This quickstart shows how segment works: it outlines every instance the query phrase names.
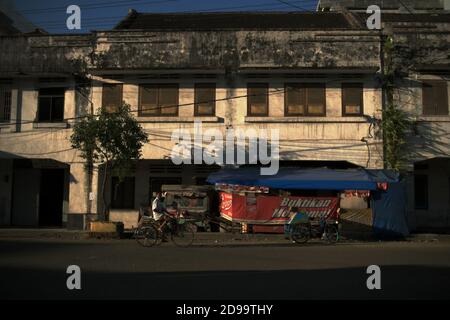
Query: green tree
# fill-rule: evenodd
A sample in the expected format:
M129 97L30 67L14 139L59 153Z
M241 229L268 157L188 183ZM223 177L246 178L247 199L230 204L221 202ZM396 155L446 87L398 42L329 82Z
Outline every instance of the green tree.
M130 112L130 106L126 104L122 104L114 113L108 112L103 108L96 115L88 115L74 125L73 132L71 136L72 147L79 150L82 158L86 160L87 167L97 163L104 167L104 171L101 196L103 205L103 214L106 221L109 220L109 206L105 195L106 185L109 174L112 170L117 171L120 177L129 169L134 161L138 159L142 156L142 148L144 144L148 142L148 136Z
M408 134L411 129L412 123L408 114L399 106L398 106L394 97L395 93L398 89L396 85L396 79L401 79L401 67L396 64L397 54L392 37L388 37L385 42L384 47L384 68L383 72L382 85L385 97L385 106L382 111L382 118L377 135L384 141L384 160L386 168L401 172L404 168L407 158L407 140Z

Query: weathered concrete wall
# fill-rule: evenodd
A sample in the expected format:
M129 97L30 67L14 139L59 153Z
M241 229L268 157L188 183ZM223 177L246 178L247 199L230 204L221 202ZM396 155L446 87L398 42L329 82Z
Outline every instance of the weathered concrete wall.
M0 48L2 48L0 56L0 75L11 74L15 75L20 74L31 74L35 73L46 74L64 73L69 74L76 72L85 64L81 62L90 60L92 49L91 35L69 36L70 35L56 36L44 36L22 36L0 37Z
M449 112L447 116L427 116L423 115L423 103L422 80L445 80L445 77L426 74L421 74L415 78L404 81L403 86L396 100L399 106L409 113L414 126L408 138L408 150L407 148L408 167L412 170L413 163L437 157L450 157L450 102L449 105ZM450 82L447 80L448 90L448 97L450 97Z
M415 173L428 176L428 195L429 197L427 210L417 209L415 207L414 197L408 197L409 224L412 229L441 228L450 228L450 159L432 159L434 160L422 162L428 166L426 169L416 170ZM409 194L414 195L414 176L412 173L408 178L408 188Z
M2 50L0 57L0 72L13 74L22 73L76 73L90 68L96 70L135 69L223 69L272 67L279 68L358 68L379 67L379 39L376 34L365 31L344 32L340 31L265 31L261 31L159 32L100 32L95 34L74 36L56 36L0 37L0 46Z
M130 32L102 32L97 34L97 44L95 52L98 58L97 69L189 69L204 68L208 69L270 67L286 68L299 67L306 68L379 67L379 38L366 31L339 32L305 31L258 31L164 32L133 32L130 38Z

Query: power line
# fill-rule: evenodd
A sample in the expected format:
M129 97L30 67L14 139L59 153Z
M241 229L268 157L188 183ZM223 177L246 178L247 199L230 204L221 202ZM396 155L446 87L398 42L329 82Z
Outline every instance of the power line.
M144 108L130 109L130 113L137 113L138 115L144 111L152 111L159 110L163 108L177 108L187 106L194 106L198 104L213 103L221 102L240 99L244 98L262 96L269 96L279 94L286 93L286 89L279 90L278 88L267 93L248 95L249 94L229 97L218 99L190 103L169 105L165 106L161 106ZM4 123L4 125L16 125L31 124L35 123L35 120L26 120L16 122ZM67 122L85 118L91 115L89 114L86 115L62 119L61 122ZM335 82L343 78L333 78L333 79L320 83L325 85L329 83ZM82 96L86 99L91 103L93 102L84 96ZM112 112L109 114L117 114L116 112ZM295 87L291 89L297 90Z
M175 13L196 13L211 12L227 10L232 10L245 9L258 8L277 9L283 4L264 3L260 3L262 4L249 5L235 6L215 8L205 9L200 10L178 11ZM84 26L87 24L83 21L100 21L105 22L111 20L111 24L116 21L125 17L123 16L110 16L112 17L88 18L84 18L82 21L82 25ZM37 24L54 25L62 24L61 25L65 23L65 21L57 21L53 20L51 21L33 21ZM294 1L290 3L311 3L311 4L316 2L316 0L308 0L304 1ZM95 25L101 25L105 26L110 25L105 23L101 24L92 23ZM195 17L195 19L203 19L209 17ZM308 11L314 11L312 10L305 10Z
M403 5L403 6L409 13L414 14L414 12L407 6L406 6L402 0L399 0L400 4Z
M282 0L275 0L277 1L284 4L294 8L299 9L304 11L308 11L308 10L300 6L294 4L290 2Z
M105 8L126 7L133 5L152 5L165 3L172 2L178 2L183 0L169 0L147 1L132 0L128 1L122 1L110 2L112 1L93 4L84 5L80 5L81 10L89 10ZM22 10L21 13L28 14L52 13L61 11L65 12L68 6L62 6L60 7L54 7L48 8L34 9Z

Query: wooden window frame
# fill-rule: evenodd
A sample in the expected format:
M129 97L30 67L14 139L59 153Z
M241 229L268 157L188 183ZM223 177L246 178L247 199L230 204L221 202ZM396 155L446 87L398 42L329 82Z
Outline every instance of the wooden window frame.
M102 108L106 108L104 98L104 88L110 86L120 86L121 88L120 93L120 97L119 108L123 103L123 84L121 83L104 83L102 87Z
M196 83L194 87L194 100L195 98L194 115L196 117L202 117L215 116L216 114L216 98L217 88L216 83L209 83L205 82L207 83ZM208 101L198 101L198 93L197 89L200 88L213 88L214 92L213 103L213 111L211 114L207 114L199 113L198 106L199 108L199 104L206 102L210 102Z
M358 82L360 83L354 82L350 83L342 83L341 87L342 99L342 116L347 117L359 117L364 115L364 83ZM346 100L345 89L347 89L348 88L359 88L361 89L360 98L360 112L358 113L347 113L346 110L347 105L346 104Z
M146 117L150 118L155 117L179 117L179 84L177 83L151 83L147 84L141 84L139 85L138 96L138 116L141 117ZM177 107L176 114L162 114L161 111L161 106L159 102L159 91L162 86L173 86L175 87L177 91L176 96L177 98L176 109ZM159 112L152 114L146 114L142 112L142 97L141 92L144 87L152 87L157 88L158 91L157 96L157 111Z
M443 116L449 116L449 109L448 82L445 80L422 80L422 115L425 116L438 116L436 117ZM430 84L434 88L434 83L445 83L446 85L447 90L444 91L446 96L446 113L442 114L438 114L438 111L437 106L434 106L434 109L432 113L426 113L425 110L425 98L424 89L425 85Z
M258 82L254 83L248 83L247 86L247 115L251 117L268 117L269 115L269 84L267 83L261 83ZM251 104L253 96L250 95L250 90L253 88L265 88L266 90L266 101L265 108L266 112L264 113L252 113L251 110Z
M5 87L1 87L0 85L0 108L2 108L2 114L0 118L0 123L7 123L11 121L12 98L12 92L11 88Z
M39 89L38 98L38 105L36 118L36 122L39 123L63 123L64 121L65 107L65 96L66 88L62 87L57 87L53 88L43 88ZM50 111L49 120L46 120L40 119L41 105L41 98L51 98L51 107ZM53 103L54 98L63 98L63 104L62 117L61 119L53 120L52 117L52 111L54 106ZM59 95L51 94L41 94L41 91L47 89L53 89L64 90L63 94Z
M326 117L327 113L326 90L326 83L285 83L285 89L284 102L285 106L284 109L284 113L285 117ZM288 112L288 96L287 98L288 93L287 88L292 87L299 89L304 89L304 101L305 111L303 114L291 113ZM319 88L323 88L323 96L324 106L323 113L317 114L310 114L308 111L308 88L315 88L313 87Z

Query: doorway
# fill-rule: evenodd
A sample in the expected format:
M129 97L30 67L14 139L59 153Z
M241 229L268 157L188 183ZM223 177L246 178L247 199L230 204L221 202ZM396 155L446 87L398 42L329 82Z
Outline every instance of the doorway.
M42 169L41 172L39 206L39 227L62 227L64 192L64 169Z

